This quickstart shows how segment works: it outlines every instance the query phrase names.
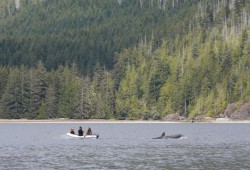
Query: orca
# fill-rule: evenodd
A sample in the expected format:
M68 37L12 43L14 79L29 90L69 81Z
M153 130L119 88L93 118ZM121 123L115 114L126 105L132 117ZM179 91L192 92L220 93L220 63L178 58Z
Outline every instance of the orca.
M182 137L184 136L181 134L172 135L166 136L164 131L160 137L152 138L155 139L178 139Z

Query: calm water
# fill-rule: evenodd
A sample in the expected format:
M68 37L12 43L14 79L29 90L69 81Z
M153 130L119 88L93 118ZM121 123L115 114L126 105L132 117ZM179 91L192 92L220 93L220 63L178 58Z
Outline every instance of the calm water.
M12 169L85 169L184 169L250 169L250 124L69 124L0 124L0 170ZM71 127L77 129L81 125L86 132L86 127L92 127L92 130L100 135L100 139L70 139L65 135ZM161 135L164 131L169 135L180 133L186 136L181 139L154 140L153 138Z

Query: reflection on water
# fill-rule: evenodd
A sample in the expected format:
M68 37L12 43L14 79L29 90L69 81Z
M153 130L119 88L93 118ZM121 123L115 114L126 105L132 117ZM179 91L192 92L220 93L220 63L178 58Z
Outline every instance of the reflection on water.
M250 159L250 133L249 135L250 124L81 124L85 130L90 127L101 136L99 139L72 139L65 135L71 127L77 129L80 124L0 124L0 130L1 134L0 143L0 169L93 169L250 169L249 161ZM155 140L151 138L159 136L165 131L167 135L182 134L186 137L179 139L169 139Z

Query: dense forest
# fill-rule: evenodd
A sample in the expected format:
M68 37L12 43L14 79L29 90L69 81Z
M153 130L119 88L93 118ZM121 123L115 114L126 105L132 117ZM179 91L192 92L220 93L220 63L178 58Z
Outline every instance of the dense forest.
M1 0L0 6L0 118L22 118L39 119L64 117L69 118L98 118L161 119L170 114L176 114L186 117L193 117L201 115L212 117L226 116L246 119L250 119L250 0L85 0Z
M8 3L4 13L2 11L1 32L1 44L0 53L2 54L0 64L5 65L21 65L34 66L40 59L48 70L57 69L60 64L66 65L73 62L79 65L82 72L93 74L93 68L97 62L109 69L112 69L114 64L114 53L135 45L142 41L148 42L152 40L159 44L162 38L166 35L171 33L173 35L181 30L174 31L177 20L181 20L190 9L189 8L181 10L179 15L175 15L176 9L172 9L172 6L165 10L159 10L158 2L154 0L152 4L146 1L130 0L123 1L111 0L75 0L73 4L67 0L18 0L20 7L16 7L15 1L6 0ZM185 3L181 6L188 5L193 5L190 3Z

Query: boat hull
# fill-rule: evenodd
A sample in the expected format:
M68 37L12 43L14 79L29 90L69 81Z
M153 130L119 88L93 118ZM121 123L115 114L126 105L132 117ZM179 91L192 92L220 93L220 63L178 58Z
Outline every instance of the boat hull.
M89 135L79 136L75 134L67 133L67 137L68 136L72 138L76 138L85 139L98 139L99 137L99 135L94 135L96 134L92 135Z

